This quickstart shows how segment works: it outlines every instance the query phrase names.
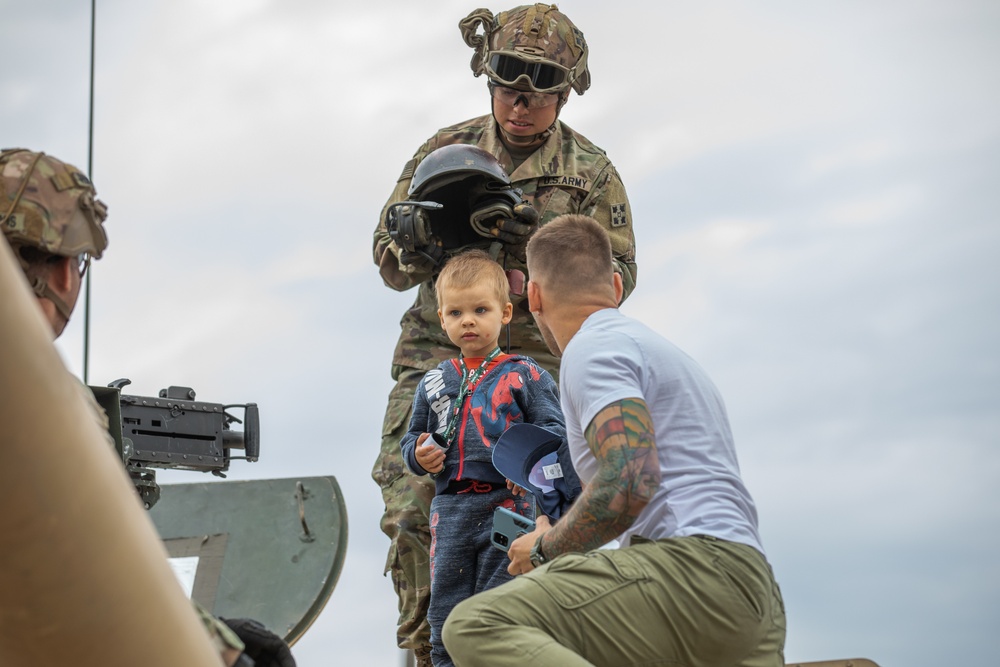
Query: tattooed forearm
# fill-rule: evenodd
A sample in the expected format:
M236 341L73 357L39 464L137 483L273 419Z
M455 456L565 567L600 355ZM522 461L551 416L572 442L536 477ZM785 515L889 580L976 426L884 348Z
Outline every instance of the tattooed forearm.
M589 446L599 464L598 472L564 518L544 537L543 550L548 557L571 551L584 551L598 547L614 539L631 525L656 492L660 482L660 470L652 421L644 400L632 398L613 403L598 413L586 429L585 436Z

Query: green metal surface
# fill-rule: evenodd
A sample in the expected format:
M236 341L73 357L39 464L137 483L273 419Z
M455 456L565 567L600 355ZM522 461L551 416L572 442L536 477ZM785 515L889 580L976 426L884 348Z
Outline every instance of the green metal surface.
M188 593L215 616L229 618L254 618L292 644L309 628L329 600L342 568L347 546L347 513L338 484L334 476L162 485L160 500L149 513L174 562L192 566L193 585Z

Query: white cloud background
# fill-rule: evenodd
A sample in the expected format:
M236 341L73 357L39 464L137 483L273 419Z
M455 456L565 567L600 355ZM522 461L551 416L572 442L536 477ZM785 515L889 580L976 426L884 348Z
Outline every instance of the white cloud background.
M759 504L763 536L787 602L789 662L865 656L887 665L993 664L1000 649L1000 490L1000 269L1000 85L1000 5L985 1L693 3L578 0L559 3L589 38L594 85L584 97L573 97L562 118L607 150L629 189L638 247L639 284L624 308L685 348L713 374L727 400L747 481ZM263 437L261 463L233 467L231 479L336 474L349 507L350 546L341 579L323 615L294 648L300 666L400 663L394 644L395 597L381 571L388 542L378 529L382 498L368 475L376 454L399 316L413 298L384 288L370 259L371 230L403 163L436 128L488 111L485 82L471 78L457 22L476 6L461 2L161 1L98 1L93 177L110 210L108 255L92 268L90 382L131 377L133 393L152 394L171 383L194 386L203 400L260 403ZM0 34L5 56L0 81L0 143L42 150L87 168L90 3L1 0ZM72 371L82 372L82 315L58 343Z

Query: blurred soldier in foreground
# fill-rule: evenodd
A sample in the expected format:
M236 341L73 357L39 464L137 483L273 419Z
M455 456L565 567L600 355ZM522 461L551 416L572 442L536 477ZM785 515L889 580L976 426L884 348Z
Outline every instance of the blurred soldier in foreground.
M109 242L103 225L108 208L100 201L90 180L76 168L43 153L18 148L0 151L0 225L29 283L44 317L51 327L53 339L61 335L70 319L79 295L83 278L91 260L100 259ZM251 619L239 619L220 622L196 605L196 609L226 666L294 667L295 663L285 642ZM106 432L108 425L107 417L84 385L80 384L81 393L94 409L94 417Z
M486 75L492 112L438 131L406 163L374 233L374 261L385 284L398 292L419 286L415 302L401 319L402 332L393 355L392 378L397 382L389 397L383 425L381 449L372 476L381 487L386 509L380 526L392 541L386 565L399 599L398 646L415 650L419 665L430 665L429 629L425 618L429 597L429 506L434 494L433 481L406 472L398 445L408 423L415 388L425 372L458 353L439 325L433 288L435 277L448 256L472 246L484 247L505 270L526 272L523 249L531 233L560 214L581 213L594 217L611 234L616 271L622 276L626 296L634 288L636 279L635 252L630 210L622 180L603 151L557 118L573 89L581 96L590 84L587 45L582 32L552 4L518 6L495 16L487 9L476 9L458 24L464 40L474 51L471 67L475 76ZM437 175L429 155L453 144L478 147L496 159L530 206L513 207L513 215L498 221L485 232L492 237L450 247L445 238L435 238L411 251L395 241L386 225L387 212L402 200L420 199ZM513 318L500 344L507 353L528 355L558 378L558 359L548 351L528 311L525 296L512 292ZM456 179L455 173L441 174L444 179Z

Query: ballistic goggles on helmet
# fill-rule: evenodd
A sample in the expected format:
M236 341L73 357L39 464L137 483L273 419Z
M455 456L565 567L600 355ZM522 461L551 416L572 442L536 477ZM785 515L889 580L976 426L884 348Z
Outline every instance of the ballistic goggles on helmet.
M524 104L527 109L535 109L548 107L554 105L560 100L560 93L537 93L509 88L490 81L489 87L492 97L506 105L513 107L516 106L519 100Z
M551 61L534 61L526 60L518 53L502 52L492 52L485 66L485 70L490 78L506 86L526 85L533 91L539 93L561 92L572 84L574 71Z
M77 265L78 272L81 279L84 277L90 264L91 256L89 253L83 253L75 256L74 260Z

